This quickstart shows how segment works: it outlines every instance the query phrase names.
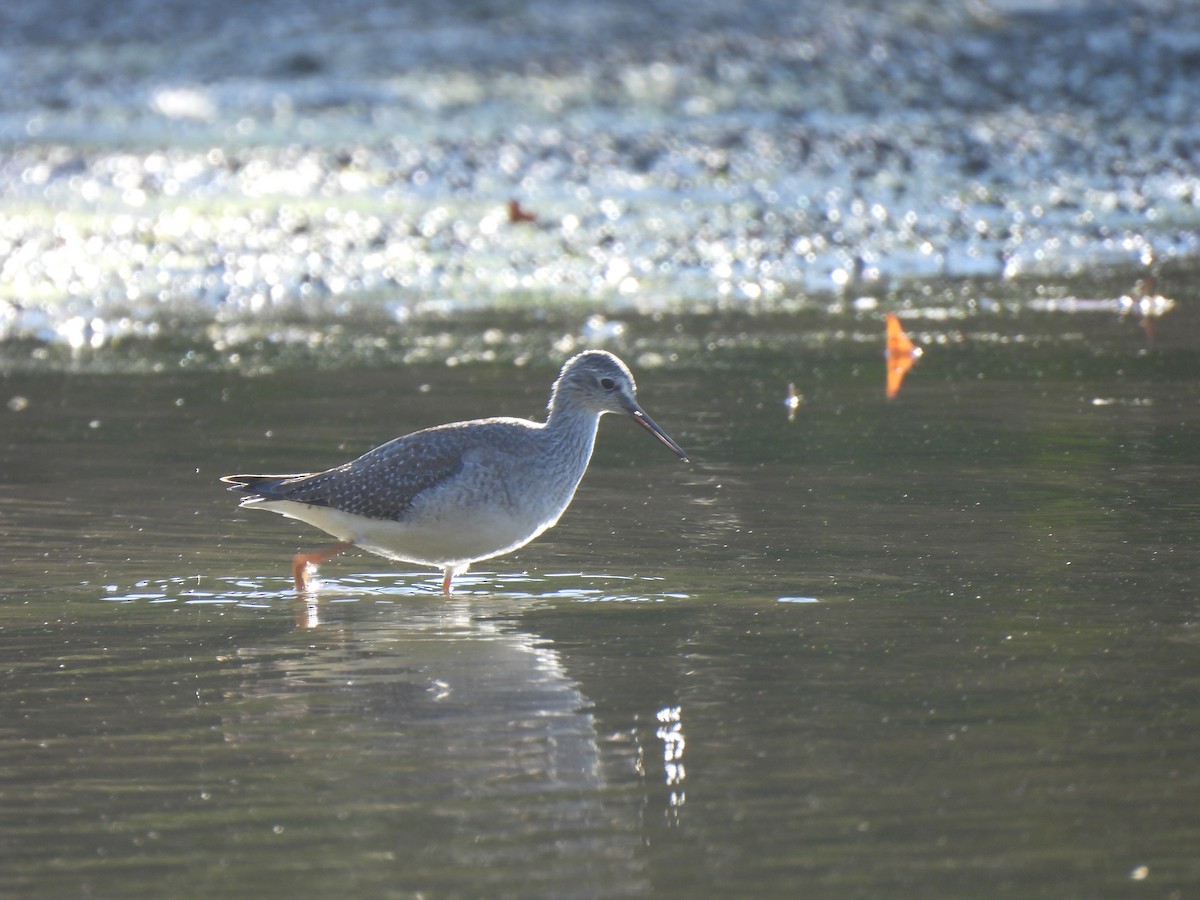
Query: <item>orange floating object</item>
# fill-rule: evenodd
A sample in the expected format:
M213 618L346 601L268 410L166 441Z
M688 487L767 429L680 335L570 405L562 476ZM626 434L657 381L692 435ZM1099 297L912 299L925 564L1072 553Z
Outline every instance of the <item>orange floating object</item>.
M886 396L890 399L896 396L899 391L905 375L922 352L921 348L915 346L904 332L899 320L894 314L888 313L886 317Z

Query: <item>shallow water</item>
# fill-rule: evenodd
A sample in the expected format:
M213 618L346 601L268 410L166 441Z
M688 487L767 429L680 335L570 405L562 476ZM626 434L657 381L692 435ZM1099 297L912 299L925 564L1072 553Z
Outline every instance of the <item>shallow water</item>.
M289 554L322 541L300 524L239 510L214 479L226 471L335 464L392 435L440 421L491 413L538 416L554 369L539 362L444 365L259 366L250 373L137 363L122 374L12 366L1 381L0 516L6 537L0 651L6 671L0 744L0 891L9 896L800 896L1122 896L1142 888L1184 897L1199 884L1200 627L1196 615L1198 440L1195 296L1181 293L1150 341L1135 321L1108 313L996 311L951 318L926 308L905 317L925 350L894 401L883 399L882 322L875 311L709 318L682 331L711 350L672 361L646 350L681 340L674 321L629 317L623 354L636 368L644 406L694 457L684 466L626 422L605 420L592 470L560 526L515 555L478 566L449 601L436 594L439 578L352 553L325 564L316 601L297 600L289 589ZM789 380L804 397L791 422L783 402ZM512 333L537 332L514 314Z

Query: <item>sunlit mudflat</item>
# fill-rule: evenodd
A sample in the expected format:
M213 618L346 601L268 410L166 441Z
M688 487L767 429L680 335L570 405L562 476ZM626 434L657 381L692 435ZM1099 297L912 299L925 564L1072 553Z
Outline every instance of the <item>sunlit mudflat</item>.
M1147 271L1200 256L1195 138L1187 111L1200 105L1200 81L1192 77L1198 10L1178 2L933 4L922 0L842 3L835 16L817 0L692 4L684 17L633 1L456 5L453 12L413 4L342 0L335 13L300 3L277 4L267 16L224 1L202 18L186 3L120 0L95 17L65 1L5 14L5 63L14 80L0 101L0 185L8 204L0 238L0 338L83 352L130 341L185 337L192 351L237 361L261 342L302 346L331 339L329 320L353 320L395 335L420 318L506 306L596 304L605 312L772 306L834 295L885 296L938 279L1055 280L1117 269ZM236 51L247 33L269 32L251 55Z

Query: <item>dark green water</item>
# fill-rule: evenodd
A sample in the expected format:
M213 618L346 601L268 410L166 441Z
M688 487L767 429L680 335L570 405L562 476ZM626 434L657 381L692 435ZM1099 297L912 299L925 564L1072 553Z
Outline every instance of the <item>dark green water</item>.
M0 497L4 571L0 587L0 893L14 897L303 896L307 897L1190 896L1200 884L1200 619L1197 614L1200 414L1195 297L1181 296L1150 344L1135 323L1104 315L1001 314L943 322L914 316L911 331L927 347L895 401L884 401L880 321L868 313L814 322L786 316L629 320L629 345L613 347L635 367L644 406L694 457L686 467L628 423L605 420L592 470L560 526L517 554L480 566L444 601L434 572L393 572L385 561L353 553L326 564L316 603L290 593L289 555L323 540L299 524L240 511L214 479L225 472L334 465L393 435L437 422L488 414L540 415L553 370L541 364L387 365L386 354L360 365L277 364L251 374L163 365L97 366L82 358L73 372L10 361L0 389ZM791 381L805 397L790 423L782 400Z

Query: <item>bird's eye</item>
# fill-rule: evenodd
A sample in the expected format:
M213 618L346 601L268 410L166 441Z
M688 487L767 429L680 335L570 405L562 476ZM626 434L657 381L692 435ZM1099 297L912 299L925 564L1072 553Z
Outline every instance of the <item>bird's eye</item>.
M599 383L602 388L608 391L613 390L616 386L614 379L608 377L604 377L600 379Z

